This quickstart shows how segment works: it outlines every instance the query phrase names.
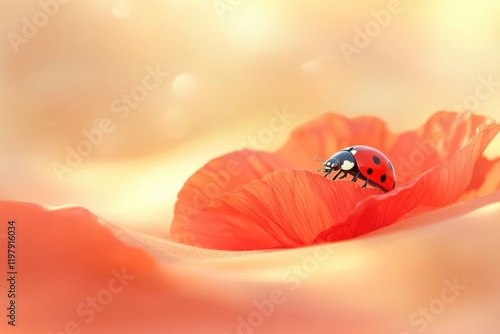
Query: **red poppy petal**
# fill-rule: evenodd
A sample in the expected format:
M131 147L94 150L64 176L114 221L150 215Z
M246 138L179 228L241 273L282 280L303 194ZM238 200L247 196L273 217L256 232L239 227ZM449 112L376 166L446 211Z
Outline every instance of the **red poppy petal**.
M162 273L154 259L143 250L132 247L119 241L100 219L84 208L70 206L51 208L33 204L10 201L0 201L0 220L2 224L2 232L7 233L7 226L15 227L15 233L12 228L10 235L16 237L14 246L15 258L14 267L9 270L18 272L18 323L20 333L52 333L64 331L64 325L72 320L79 320L75 310L78 305L105 287L115 271L126 270L126 274L138 277L128 290L135 290L138 296L143 296L146 289L154 284L151 278ZM97 321L85 326L84 332L93 332L94 326L123 321L123 312L119 312L113 316L108 316L105 321ZM7 234L0 238L6 254ZM121 307L120 302L114 305L125 312L130 307ZM4 273L8 271L5 265ZM15 223L8 224L9 220Z
M288 168L288 164L281 160L277 157L269 153L247 150L243 150L228 154L212 160L202 167L187 180L178 195L178 199L175 205L174 214L174 219L171 226L171 234L175 234L179 226L188 224L192 216L196 216L208 203L212 199L225 193L230 192L242 184L261 178L268 173L276 170Z
M422 126L416 130L403 133L397 136L393 146L386 147L384 152L393 163L396 172L399 186L445 161L449 160L460 148L464 147L475 134L475 130L479 125L488 123L488 118L482 116L469 113L446 112L442 111L436 113Z
M481 197L496 191L500 189L500 158L491 161L484 157L482 157L478 162L475 168L473 176L468 188L464 194L460 197L458 201L463 201L468 200L474 198Z
M286 170L268 174L262 179L243 185L231 193L215 199L196 216L192 216L189 225L177 226L173 236L176 240L208 248L242 250L298 246L311 243L318 234L339 222L344 221L360 200L369 196L382 193L379 189L362 189L358 184L348 181L333 181L304 170Z
M362 235L393 223L403 217L408 218L431 209L448 205L456 201L468 187L473 177L476 163L481 157L483 151L500 130L500 125L496 124L482 125L477 128L478 133L471 139L467 145L456 153L451 160L439 165L403 186L385 194L364 199L344 222L335 225L318 235L315 241L336 241L351 238Z
M405 132L397 135L389 132L385 122L375 117L360 117L351 119L335 114L326 114L296 129L283 147L275 153L284 160L289 161L289 167L300 168L311 170L317 169L318 163L311 158L326 159L338 150L348 146L355 145L367 144L378 149L388 156L395 168L399 186L447 160L468 142L477 127L488 122L488 118L470 113L462 113L441 111L436 113L423 125L415 130Z
M351 119L338 114L328 113L296 129L291 135L289 139L283 147L276 152L276 155L289 162L290 167L312 170L319 168L320 164L314 161L314 158L327 159L334 153L345 147L360 144L366 144L383 150L393 139L394 135L388 132L385 122L378 118L368 116Z

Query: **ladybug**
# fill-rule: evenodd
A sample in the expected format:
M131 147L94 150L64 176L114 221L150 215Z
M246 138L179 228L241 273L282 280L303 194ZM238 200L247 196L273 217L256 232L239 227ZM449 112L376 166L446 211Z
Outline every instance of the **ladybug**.
M324 178L334 171L339 171L333 176L333 180L346 178L348 174L353 175L352 181L355 182L359 179L365 181L361 188L366 188L369 183L373 186L380 188L386 193L396 187L396 177L393 166L389 159L381 152L374 148L369 146L358 145L345 148L334 154L324 162L324 166L316 171L318 172L322 170L325 172ZM342 172L344 174L339 177Z

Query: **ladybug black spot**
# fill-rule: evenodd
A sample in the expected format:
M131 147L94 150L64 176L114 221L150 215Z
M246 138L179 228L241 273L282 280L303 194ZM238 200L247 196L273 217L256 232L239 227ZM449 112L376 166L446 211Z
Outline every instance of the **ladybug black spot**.
M373 172L373 169L372 168L368 168L367 171L367 172L370 176Z
M374 163L378 165L379 163L380 165L380 158L376 157L378 156L373 156L373 159Z
M384 175L381 175L380 180L381 182L385 182L387 177L386 178L386 174L382 174Z

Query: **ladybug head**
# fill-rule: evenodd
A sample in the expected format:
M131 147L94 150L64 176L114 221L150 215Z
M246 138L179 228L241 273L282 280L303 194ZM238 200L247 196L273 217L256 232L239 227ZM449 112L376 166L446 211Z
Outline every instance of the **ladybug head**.
M332 171L330 170L336 171L340 169L341 168L341 164L340 161L334 158L328 160L324 163L324 167L323 167L325 171Z
M326 173L330 173L333 171L339 170L341 168L341 164L340 161L334 158L331 158L326 161L322 161L324 163L322 168L318 169L318 171L322 170ZM322 160L317 159L315 160L320 161Z

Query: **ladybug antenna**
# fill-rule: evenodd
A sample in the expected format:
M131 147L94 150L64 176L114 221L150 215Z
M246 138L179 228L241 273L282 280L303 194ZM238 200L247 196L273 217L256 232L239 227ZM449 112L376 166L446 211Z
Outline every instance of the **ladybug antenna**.
M324 163L325 161L322 160L318 158L315 158L315 161L319 161ZM322 166L321 168L320 168L315 172L318 172L324 169L323 168Z

